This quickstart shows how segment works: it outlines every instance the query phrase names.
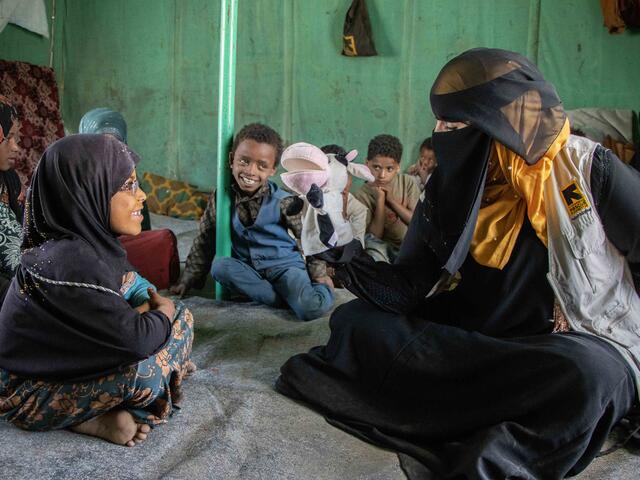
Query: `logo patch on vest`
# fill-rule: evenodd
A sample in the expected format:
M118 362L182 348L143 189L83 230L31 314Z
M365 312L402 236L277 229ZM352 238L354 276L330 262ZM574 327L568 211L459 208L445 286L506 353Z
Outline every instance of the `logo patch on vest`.
M577 182L575 180L561 190L562 197L571 218L573 219L591 209L591 207L588 200L580 188Z

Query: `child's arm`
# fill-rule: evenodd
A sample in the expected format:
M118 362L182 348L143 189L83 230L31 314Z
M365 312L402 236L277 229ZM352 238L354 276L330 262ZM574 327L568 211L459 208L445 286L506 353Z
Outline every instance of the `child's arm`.
M419 189L415 181L408 176L403 176L403 191L404 203L387 192L386 197L386 203L398 216L402 220L405 225L409 225L416 205L420 195Z
M171 292L180 295L184 295L192 287L199 288L203 287L212 264L215 254L216 216L215 189L209 198L206 209L200 220L199 231L193 242L186 260L185 268L181 278L178 284L171 287Z
M386 191L379 187L374 187L377 194L371 220L368 227L368 232L380 239L382 239L384 232L385 213Z
M156 290L155 286L135 271L130 271L125 274L123 284L121 288L121 293L123 297L132 307L137 308L142 313L149 310L149 296L148 289Z
M410 222L413 214L413 210L406 207L399 201L394 197L387 191L386 194L386 205L388 205L390 209L394 211L405 225L408 225Z

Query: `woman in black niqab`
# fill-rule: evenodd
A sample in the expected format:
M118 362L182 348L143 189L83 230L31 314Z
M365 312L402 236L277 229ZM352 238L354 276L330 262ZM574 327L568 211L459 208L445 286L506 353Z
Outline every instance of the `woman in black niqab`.
M410 479L452 478L562 478L582 471L599 451L613 425L629 410L637 395L630 361L608 342L596 336L573 331L551 334L563 317L554 307L554 294L547 280L549 261L547 246L547 219L542 187L556 158L566 146L569 126L559 97L533 64L519 54L493 49L474 49L457 56L443 68L431 91L431 106L439 122L432 138L438 164L417 207L397 260L393 266L336 251L336 268L343 283L360 298L337 308L330 319L331 335L327 344L291 358L283 365L276 387L281 393L307 403L324 414L330 423L374 444L397 450L403 470ZM633 241L616 218L640 186L640 177L630 177L618 160L600 146L594 147L591 191L608 239L630 260L639 258L640 213L628 213L625 222L635 234Z
M155 293L139 292L151 285L132 271L116 235L127 232L114 231L115 197L122 194L132 211L125 210L126 221L135 225L144 196L135 179L136 154L115 138L102 135L72 135L52 144L44 154L33 177L26 201L21 262L0 312L0 399L13 395L14 400L0 411L0 416L23 428L41 430L78 426L117 408L138 421L151 424L160 422L171 412L171 401L178 398L179 388L171 390L170 383L181 377L187 367L191 345L191 315L180 306L174 317L173 304ZM139 389L147 388L159 399L140 409L129 398ZM61 413L56 402L44 401L55 395L65 395L78 408ZM173 360L165 370L155 366L156 354ZM144 375L151 381L143 386L138 373L152 369ZM40 409L21 408L35 401ZM126 395L118 385L131 385ZM131 436L118 443L135 443ZM75 396L80 391L92 393Z

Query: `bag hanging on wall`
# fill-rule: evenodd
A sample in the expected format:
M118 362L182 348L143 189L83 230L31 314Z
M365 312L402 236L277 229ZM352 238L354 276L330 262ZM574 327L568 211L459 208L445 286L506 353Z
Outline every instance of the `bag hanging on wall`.
M602 12L604 17L604 23L611 34L619 34L624 32L625 28L640 28L640 0L600 0Z
M365 0L353 0L345 18L343 33L343 47L342 54L346 56L373 56L377 55L371 31L371 25Z

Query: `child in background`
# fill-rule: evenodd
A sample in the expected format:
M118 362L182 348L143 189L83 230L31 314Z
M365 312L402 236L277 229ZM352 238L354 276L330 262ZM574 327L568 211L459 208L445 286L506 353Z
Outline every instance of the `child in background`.
M430 176L437 166L437 162L434 151L431 137L429 137L424 140L420 146L419 157L415 164L411 165L407 170L406 173L414 178L420 190L423 190Z
M373 138L369 143L367 157L367 165L375 178L375 183L363 185L354 196L368 208L367 223L367 234L365 240L365 250L374 260L392 263L398 252L405 235L415 207L420 195L420 190L412 177L405 174L399 174L402 151L402 146L398 138L391 135L382 134Z
M302 227L299 199L285 192L268 179L275 173L283 148L281 137L270 127L256 123L244 126L235 137L230 156L230 165L233 177L234 207L231 232L232 242L232 257L215 257L215 221L216 215L215 190L210 198L186 262L185 270L179 283L171 288L173 294L184 295L191 287L202 288L209 270L214 279L226 287L267 305L275 307L288 304L300 320L312 320L326 313L334 304L333 284L326 273L326 263L310 257L306 266L298 244ZM295 239L288 233L290 229Z
M343 199L343 217L350 223L354 237L364 246L364 241L367 225L367 208L349 192L352 184L352 177L350 174L348 182L342 193ZM325 154L346 155L347 153L343 147L333 144L322 146L321 149Z
M0 305L3 299L20 261L20 249L22 233L22 219L23 215L22 194L22 185L19 177L14 168L16 159L20 150L18 145L19 123L17 112L7 98L0 94L0 238Z

